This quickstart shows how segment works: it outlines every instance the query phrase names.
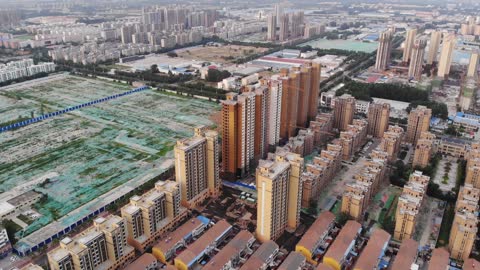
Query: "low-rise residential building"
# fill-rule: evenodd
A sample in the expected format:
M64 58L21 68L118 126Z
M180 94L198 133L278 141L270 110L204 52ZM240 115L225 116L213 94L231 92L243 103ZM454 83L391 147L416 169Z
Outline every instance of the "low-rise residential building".
M269 240L262 244L252 255L242 266L239 270L249 270L253 269L264 270L273 262L279 251L279 246L273 240Z
M33 59L25 59L23 60L10 62L5 65L0 65L0 82L13 81L11 80L19 79L25 77L32 76L39 73L49 73L55 71L55 64L50 62L34 64Z
M315 265L316 264L315 257L317 251L322 250L322 247L325 243L327 237L330 231L334 226L335 220L335 215L330 212L326 211L321 213L303 236L295 247L295 251L301 253L306 258L308 262Z
M306 261L305 257L301 254L297 252L290 252L286 259L283 262L277 269L280 270L301 270L306 265Z
M419 266L415 263L418 255L418 251L419 243L412 239L405 239L402 243L398 252L394 259L394 261L392 265L391 270L395 270L414 269Z
M433 250L430 261L428 263L428 270L449 269L449 257L450 255L448 251L444 248L437 248Z
M124 270L153 270L158 269L158 264L159 266L157 259L150 253L145 253L142 255L126 267Z
M323 263L331 267L335 270L341 270L347 261L351 251L354 246L356 241L358 237L361 232L362 228L361 224L355 221L349 220L345 225L337 236L325 255L323 259Z
M240 258L244 255L250 251L250 247L255 241L255 237L249 232L245 230L242 230L219 251L202 269L206 270L227 269L235 269L240 262Z
M391 237L390 234L383 230L376 228L373 232L365 247L361 253L355 264L354 269L356 270L360 270L381 269L380 265L382 259L385 255L385 252L388 246Z

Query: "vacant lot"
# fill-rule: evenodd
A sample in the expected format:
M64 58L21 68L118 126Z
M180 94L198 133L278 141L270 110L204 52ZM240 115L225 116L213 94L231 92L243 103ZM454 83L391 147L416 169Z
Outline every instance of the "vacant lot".
M150 90L141 92L85 108L13 131L0 133L0 148L2 152L0 156L0 198L7 197L21 185L28 190L32 188L48 196L46 200L36 205L36 209L44 216L29 225L27 232L31 232L63 216L134 178L152 178L155 171L171 157L171 151L177 139L191 136L195 125L214 125L210 116L220 109L218 105L211 102L165 94ZM130 86L98 80L66 75L37 83L32 83L26 87L19 86L0 90L0 124L21 117L38 116L41 112L45 113L128 90Z
M177 54L181 57L188 59L206 61L220 63L232 63L236 60L255 54L265 52L268 48L258 48L251 46L226 45L217 47L213 46L207 46L203 47L201 46L195 47L179 50L177 50Z

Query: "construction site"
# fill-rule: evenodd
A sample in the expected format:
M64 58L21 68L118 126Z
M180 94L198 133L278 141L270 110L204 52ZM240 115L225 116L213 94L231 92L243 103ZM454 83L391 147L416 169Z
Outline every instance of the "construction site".
M3 153L0 157L0 202L5 202L30 190L43 194L43 198L32 205L32 210L40 214L26 227L22 226L22 237L40 229L50 231L44 234L55 233L55 228L62 228L80 220L99 205L106 202L110 198L121 196L136 186L153 178L173 165L171 150L177 140L191 136L193 126L203 125L216 128L212 115L219 111L220 106L214 102L175 95L149 89L144 91L110 100L31 124L15 130L0 133L0 148ZM103 80L60 74L3 88L0 92L0 127L16 121L20 121L130 90L132 86ZM45 225L50 223L58 224L54 228Z

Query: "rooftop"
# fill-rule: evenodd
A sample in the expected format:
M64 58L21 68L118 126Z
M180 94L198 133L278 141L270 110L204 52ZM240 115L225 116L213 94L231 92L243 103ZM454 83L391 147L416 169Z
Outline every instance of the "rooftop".
M279 248L278 244L276 244L273 240L269 240L261 245L245 263L240 269L241 270L259 269L266 264L271 256L278 252Z
M463 270L480 270L480 262L472 258L470 258L465 261L463 266Z
M218 222L193 243L187 247L187 249L182 252L175 260L181 261L189 266L193 264L195 259L202 254L207 246L211 245L232 228L232 227L229 223L222 219Z
M124 270L130 270L147 269L148 266L153 264L157 262L156 258L150 253L145 253L126 267Z
M329 249L325 255L325 257L329 257L334 259L337 261L341 261L345 255L347 250L350 248L351 244L356 238L360 232L362 227L357 221L349 220L342 229Z
M241 230L233 239L229 241L227 245L220 250L203 268L205 270L209 269L213 270L217 269L221 269L234 257L238 255L247 248L249 244L256 240L255 239L254 236L249 232L245 230Z
M202 220L197 217L191 219L178 228L173 231L166 234L164 236L154 247L159 249L163 252L166 252L172 248L180 241L188 236L195 230L201 226L208 225L209 219L206 225Z
M291 252L283 262L277 269L278 270L290 270L301 269L301 267L305 264L306 258L301 254L297 252Z
M374 269L378 265L379 259L383 256L384 252L388 245L388 243L391 237L389 233L381 229L376 229L372 234L366 246L360 255L355 265L355 269Z
M320 238L324 238L328 233L331 226L335 220L335 215L330 212L326 211L321 213L315 221L301 239L297 245L298 246L302 246L307 249L312 251L317 248L316 244Z
M402 242L402 243L393 263L391 270L398 270L411 269L411 265L415 262L417 255L418 248L418 244L415 240L411 239L407 239Z
M433 250L432 255L430 261L428 265L428 270L446 269L449 263L449 252L444 248L435 248L437 249Z

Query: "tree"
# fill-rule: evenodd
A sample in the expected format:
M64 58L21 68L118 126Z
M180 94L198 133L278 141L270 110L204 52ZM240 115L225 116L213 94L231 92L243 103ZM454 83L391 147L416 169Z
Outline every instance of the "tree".
M150 69L151 73L159 73L158 65L154 64L152 64Z
M226 78L230 77L231 75L231 73L226 70L221 71L217 69L210 69L208 72L206 79L207 81L212 82L219 82Z
M168 56L172 58L177 57L178 57L178 54L176 52L172 51L170 52L168 52L167 55Z
M348 220L353 219L346 213L342 213L344 212L340 213L337 217L337 223L341 225L342 226L344 226Z

